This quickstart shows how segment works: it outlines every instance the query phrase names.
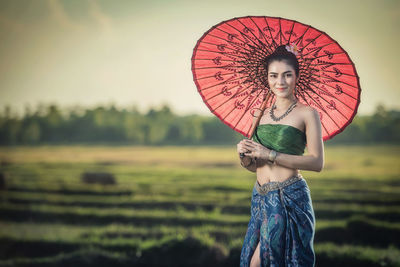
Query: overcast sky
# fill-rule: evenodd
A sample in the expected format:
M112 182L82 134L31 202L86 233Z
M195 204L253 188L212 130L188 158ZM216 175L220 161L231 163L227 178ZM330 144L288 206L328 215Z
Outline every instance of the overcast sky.
M325 1L303 0L284 1L254 0L193 1L163 0L158 1L86 0L0 0L0 7L0 74L0 110L8 104L21 113L28 104L34 109L40 103L55 103L63 107L78 105L90 107L114 103L118 107L138 106L141 110L167 103L178 113L191 113L210 114L197 91L191 71L191 58L196 42L208 29L222 21L248 15L260 15L282 17L302 22L327 33L345 49L356 66L362 89L359 114L371 114L379 102L390 108L400 109L400 75L399 71L400 37L400 1L394 0Z

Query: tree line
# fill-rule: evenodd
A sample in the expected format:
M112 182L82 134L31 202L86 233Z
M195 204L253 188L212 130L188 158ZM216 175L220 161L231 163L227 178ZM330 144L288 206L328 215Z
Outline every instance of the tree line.
M21 117L12 114L11 108L7 106L0 113L0 145L5 146L20 145L67 144L115 144L148 145L234 145L244 137L232 130L213 115L208 116L198 115L176 115L167 104L157 108L153 107L146 112L141 112L135 107L128 109L118 109L114 106L105 107L99 106L91 109L79 108L71 110L63 110L55 104L40 105L35 111L25 110L25 114ZM344 131L327 142L327 144L337 144L400 143L400 111L388 110L382 105L378 105L373 115L365 116L356 116L353 121Z

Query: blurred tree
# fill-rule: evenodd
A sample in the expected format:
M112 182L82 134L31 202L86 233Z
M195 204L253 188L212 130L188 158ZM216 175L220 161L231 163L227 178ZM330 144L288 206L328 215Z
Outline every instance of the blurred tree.
M51 105L47 107L46 112L44 116L40 116L40 127L42 131L43 139L49 142L57 143L58 142L63 141L63 140L65 136L64 135L63 128L64 120L61 113L59 108L55 105Z
M164 105L158 110L151 108L146 115L146 125L144 128L146 138L145 139L145 144L155 145L162 144L166 139L170 124L174 121L175 117L169 107Z
M21 135L21 142L24 144L37 144L40 140L41 135L41 131L39 123L35 121L30 121L28 125L25 127L24 128Z
M130 112L125 112L123 118L123 126L125 135L125 139L133 144L144 144L146 136L145 135L145 129L146 125L145 118L135 109L134 109Z
M181 145L206 144L234 144L244 137L224 124L216 117L195 115L176 116L167 105L156 108L150 108L147 113L140 113L135 106L130 110L118 110L113 104L109 107L96 107L92 109L75 108L63 114L62 110L55 105L46 106L40 103L35 111L26 110L24 117L20 118L13 115L10 106L6 106L0 116L0 145L7 145L53 143L73 143L126 142L139 145L164 145L168 144ZM389 111L383 105L379 105L372 116L356 116L353 121L344 131L327 142L327 144L354 143L400 143L400 112L393 110Z
M203 125L204 133L204 140L206 143L213 144L230 144L235 143L244 138L243 137L243 136L238 133L234 131L229 127L221 122L218 118L214 117L210 117L205 120L205 121Z
M187 115L189 116L184 116L180 118L176 118L169 126L168 132L166 136L167 142L171 144L198 144L203 141L204 137L203 124L204 120L201 116L195 115Z
M14 145L18 144L18 139L21 127L21 121L14 118L9 118L9 119L2 119L0 125L1 125L0 130L0 144L5 145ZM6 113L6 118L9 116Z

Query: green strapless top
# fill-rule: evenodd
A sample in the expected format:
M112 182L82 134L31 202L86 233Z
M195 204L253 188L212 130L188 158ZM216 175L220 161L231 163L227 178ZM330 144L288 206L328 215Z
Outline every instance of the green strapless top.
M289 125L279 124L262 124L257 126L256 130L254 132L252 139L257 142L268 148L282 153L296 155L303 155L306 143L306 135L302 131L295 127Z

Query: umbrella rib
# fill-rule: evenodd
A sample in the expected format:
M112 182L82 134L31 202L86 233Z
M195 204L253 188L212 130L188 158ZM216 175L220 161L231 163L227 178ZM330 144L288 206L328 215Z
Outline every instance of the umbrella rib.
M238 124L243 117L256 100L262 92L262 90L260 90L260 91L251 103L251 104L248 105L244 111L240 118L234 126L234 128L236 128ZM223 118L224 119L232 113L235 109L235 107ZM242 98L244 99L238 103L242 103L245 99L246 101L246 98Z
M215 95L210 97L206 99L204 99L208 101L219 95L223 94L223 93L221 90L219 93L215 94ZM227 89L227 92L229 89L229 91L235 88L236 87L238 87L238 85L236 85L231 88ZM231 100L229 99L227 100L225 101L227 101Z
M225 24L227 25L239 32L241 35L242 33L242 32L233 26L228 23ZM263 48L261 47L250 38L249 39L257 48L258 46L258 50L259 49ZM247 43L246 41L245 43Z
M210 75L212 76L207 76L195 79L197 80L201 80L211 78L215 76L216 75ZM223 76L234 74L235 72L231 73L226 73L220 75Z
M198 91L204 91L208 89L210 89L216 86L223 85L221 84L226 84L228 81L231 82L239 80L245 77L240 77L236 79L227 80L222 82L218 84L215 84L205 88L203 88L200 90Z
M347 107L351 110L352 110L352 108L332 94L330 95L333 99L334 98L342 104ZM318 94L319 96L327 102L330 103L330 102L323 97L322 98L322 94ZM311 83L308 83L314 87L314 88L319 89L315 84ZM348 119L347 117L342 114L344 118ZM312 91L315 93L317 93L314 90ZM341 113L340 110L339 113Z
M270 45L269 41L265 38L265 34L263 32L259 27L257 23L254 21L252 17L250 17L251 22L252 21L259 31L260 33L261 31L263 38L264 36L265 44L266 42L269 46ZM267 45L266 47L268 51L268 53L272 53L273 51L270 49L269 48Z
M251 104L248 105L248 107L246 107L245 111L244 111L239 119L236 123L234 127L236 128L239 123L242 119L246 113L258 98L262 92L264 90L260 90L260 91L257 95L252 101ZM232 109L231 113L233 111ZM243 100L245 100L244 98Z
M282 34L281 23L281 19L279 16L278 20L279 28L279 32L278 32L280 40L278 41L280 41L280 45L282 45Z
M210 36L220 39L226 42L232 46L234 47L234 48L229 48L235 52L239 53L240 54L245 54L243 55L247 54L245 52L240 50L236 48L236 50L235 47L239 46L240 46L240 45L232 41L224 39L224 38L210 34ZM246 51L251 52L250 50L244 47L242 47L240 48ZM236 55L239 57L241 56Z
M221 66L209 67L202 67L192 68L197 70L210 69L215 69L213 68L218 69L233 68L243 68L242 66L232 65L233 66L226 65L225 66Z
M216 38L223 40L232 45L239 45L234 42L230 40L225 39L221 37L214 35L210 33L209 35ZM225 33L229 34L231 34L218 28L215 28ZM241 47L245 50L246 50L250 52L250 50L244 47ZM234 38L236 38L240 41L241 41L238 37L234 36ZM239 50L234 50L237 51L241 53L243 53L243 52Z
M242 51L234 49L234 48L227 46L225 46L224 49L229 49L233 51L242 53ZM220 44L215 44L204 41L202 41L202 45L203 44L215 45L217 48L218 50L218 45L222 45ZM212 36L218 38L225 40L223 38L216 36ZM218 51L219 52L223 53L224 52ZM210 34L211 36L213 35L211 34ZM208 50L211 51L213 50ZM198 48L197 50L199 50Z
M216 75L210 75L212 76L208 76L196 78L196 82L197 81L210 78L214 77ZM229 73L225 73L220 75L220 76L224 76L228 75L235 74L235 72L231 72ZM226 80L220 84L224 84L222 83L226 82L228 81L230 82L233 80ZM238 79L241 79L246 77L241 76L243 77L239 77ZM205 88L202 90L207 89L211 87L209 87ZM219 83L218 85L220 85Z
M227 102L233 99L234 98L239 94L240 94L245 91L252 86L250 84L249 86L244 88L244 89L239 92L239 91L237 92L232 96L224 102L222 103L218 106L213 109L212 112L216 111L218 109ZM223 119L224 119L227 117L225 116ZM233 111L232 109L231 113ZM228 116L230 114L229 112Z
M309 41L302 49L302 51L311 43L316 41L317 39L323 35L323 33L318 31L319 33L319 35L315 38L311 40L313 41Z
M274 42L270 44L272 45L270 46L273 46L273 43L277 45L277 44L275 40L272 35L271 29L267 21L266 17L264 17L264 19L266 23L268 30L270 34L271 40Z
M224 47L224 49L229 49L235 52L239 52L243 54L245 54L240 50L239 50L232 48L228 46ZM214 45L218 47L219 44L214 44L204 41L203 40L202 44L206 43L204 44ZM214 52L213 50L199 49L196 50L205 51ZM222 39L224 40L224 39L217 36L213 36L211 33L210 36L211 36ZM217 51L215 52L223 53L225 52ZM225 41L227 41L226 39Z
M307 56L310 54L314 53L314 51L310 51L301 55L304 57ZM333 42L329 43L321 47L320 49L321 51L323 47L324 49L327 45L328 46L332 44L336 44L336 42ZM314 59L318 57L313 57Z
M317 59L324 57L330 56L326 54L327 55L322 55L317 57L313 57L314 60ZM338 53L334 53L330 54L333 56L336 55L345 54L345 52L340 52Z
M235 45L237 45L235 46L239 45L241 45L230 40L225 39L221 37L219 37L211 34L209 35L223 40L229 43L230 44ZM243 44L246 43L245 41L240 39L240 38L237 37L237 35L234 35L233 38L239 39L237 40ZM232 33L230 33L225 31L219 28L216 28L216 29L229 35ZM244 46L241 46L241 48L250 52L252 52ZM228 23L226 24L230 26Z
M203 44L207 44L212 45L218 47L220 45L225 45L222 43L223 44L218 44L212 43L205 41L200 42ZM242 52L239 50L235 50L235 49L228 46L225 46L224 49L230 49L234 51L237 51ZM216 38L223 39L221 40L227 41L227 40L221 37L211 34L209 35L212 36Z
M217 27L218 28L214 28L224 33L228 34L228 36L232 34L228 32ZM234 35L233 38L239 39L237 40L243 43L245 43L245 41L240 39L240 38L237 37L237 35ZM219 38L222 39L228 42L232 42L231 40L227 40L221 37ZM230 26L228 23L226 24Z
M315 49L314 51L310 50L309 52L305 53L302 54L303 57L305 57L309 55L310 54L314 53ZM334 42L326 44L324 46L320 46L322 47L318 50L323 50L321 49L329 45L334 44L336 43ZM312 57L315 58L317 57ZM312 49L311 47L310 49Z
M296 40L294 41L298 41L297 44L301 41L302 42L304 37L306 33L310 28L312 26L308 25L307 26L307 27L300 37ZM302 50L303 52L303 47Z
M261 47L253 41L253 43L255 43L258 48L258 52L259 51L261 52L261 56L257 55L258 59L260 61L267 56L268 56L268 51L266 52L264 51L264 47L267 51L268 50L268 46L267 46L256 36L255 35L251 30L250 32L254 37L261 45ZM248 28L248 27L239 20L238 21L239 23L243 25L243 27ZM257 64L255 63L249 65L252 65L250 66L256 65L257 67ZM228 25L232 27L234 26ZM257 24L256 27L258 28ZM250 37L249 39L251 40Z
M324 73L337 73L337 72L329 70L320 70ZM352 74L342 73L340 74L343 75L351 77L356 77L356 76ZM340 65L352 65L349 63L343 63L341 64L337 64ZM319 69L313 68L309 68L316 71L319 71ZM312 64L314 65L309 65L312 66L320 66L317 64ZM312 73L311 73L311 75L316 75Z
M345 103L343 102L339 99L333 94L329 93L331 94L329 96L335 99L341 103L342 104L349 108L351 110L353 109ZM309 84L311 84L314 88L319 89L314 83L310 82ZM326 101L322 96L322 94L317 94ZM316 93L315 91L312 92Z
M209 61L214 59L209 58L205 58L201 59L202 58L198 58L194 60L199 61L204 60ZM238 62L236 60L224 59L221 58L220 61L233 62Z
M219 53L225 56L229 56L229 54L225 54L224 52L215 51L200 49L197 50L203 51L217 53ZM232 61L234 60L230 60L220 59L223 61ZM255 63L251 64L247 64L251 66L254 65L258 65ZM214 60L212 59L201 59L202 60ZM239 56L238 56L236 56L244 59L246 58ZM200 59L196 59L196 60L200 60ZM233 57L235 57L234 55ZM211 66L210 68L212 68Z
M258 42L262 44L262 47L259 47L259 48L264 56L267 56L266 52L265 54L262 48L265 48L266 47L264 43L256 36L255 35L251 30L250 32ZM243 24L240 20L237 21L243 25L243 26L247 28L247 26ZM254 42L257 46L259 44L257 44Z
M234 93L236 94L234 95L228 99L223 103L222 103L217 107L211 110L213 112L214 112L224 104L235 97L236 96L241 93L248 89L248 88L252 86L250 84L249 86L244 88L242 91ZM230 115L231 112L235 110L235 108L234 108L223 118L221 119L225 120L226 117ZM260 90L260 92L255 99L259 98L258 97L262 92L262 90ZM243 100L239 102L240 104L247 98L243 98ZM234 126L235 129L238 123ZM254 103L253 101L249 107ZM245 112L249 109L247 108Z
M245 57L237 55L232 55L226 52L217 51L202 49L196 49L199 51L209 52L216 53L226 56L231 56L245 59Z
M333 63L332 66L335 65L353 65L352 63L348 62L339 62L335 63L331 62L326 62L329 63ZM326 64L324 63L317 63L313 64L309 64L309 66L322 66Z
M335 82L340 83L347 85L356 89L359 89L357 88L359 87L355 86L352 85L339 80L333 77L326 75L325 72L322 74L325 74L325 77L323 77L327 79L331 79Z
M290 34L288 40L288 44L290 44L290 40L293 33L294 26L295 22L293 22L290 32Z
M327 103L330 104L330 102L323 97L323 96L316 93L313 88L309 87L308 87L310 90L311 91L315 94L317 95ZM349 119L337 109L336 110L347 120ZM303 90L307 93L308 94L307 90ZM334 123L340 128L336 123L336 122ZM314 86L316 85L312 84L310 84ZM309 96L311 97L310 94Z
M342 92L349 97L355 99L353 100L358 100L349 94L345 92ZM332 86L327 84L323 84L326 86L336 90L337 89ZM313 76L315 76L320 77L314 74L311 75Z
M256 36L255 35L251 30L250 32L254 37L257 41L263 45L265 44ZM246 28L249 28L239 20L238 21L239 23ZM256 45L258 44L253 41ZM229 25L232 27L234 26Z

